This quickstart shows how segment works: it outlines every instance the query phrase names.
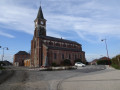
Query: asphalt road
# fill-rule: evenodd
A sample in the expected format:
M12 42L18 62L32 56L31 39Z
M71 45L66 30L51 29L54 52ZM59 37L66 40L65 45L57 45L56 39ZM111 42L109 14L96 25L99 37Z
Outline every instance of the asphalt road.
M103 66L87 66L85 67L80 67L76 70L69 70L53 71L45 71L31 70L27 69L29 68L19 67L9 67L9 69L11 69L15 71L13 76L4 82L0 85L0 90L61 90L61 84L67 79L79 76L79 77L89 75L94 75L100 73L108 72L110 70L104 70L105 67Z

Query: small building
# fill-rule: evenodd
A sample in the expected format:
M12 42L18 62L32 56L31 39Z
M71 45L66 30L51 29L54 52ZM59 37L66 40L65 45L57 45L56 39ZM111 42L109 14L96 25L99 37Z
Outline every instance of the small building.
M0 66L11 66L12 64L12 63L6 60L2 61L0 61Z
M24 66L24 61L25 59L29 59L30 58L30 54L25 51L20 51L14 55L14 59L13 64L15 66Z

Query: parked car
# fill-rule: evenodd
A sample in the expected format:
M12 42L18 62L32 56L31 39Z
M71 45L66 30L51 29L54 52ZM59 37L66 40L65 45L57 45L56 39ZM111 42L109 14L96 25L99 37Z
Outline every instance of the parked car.
M77 62L76 61L75 66L79 67L77 66L85 67L86 65L80 62Z

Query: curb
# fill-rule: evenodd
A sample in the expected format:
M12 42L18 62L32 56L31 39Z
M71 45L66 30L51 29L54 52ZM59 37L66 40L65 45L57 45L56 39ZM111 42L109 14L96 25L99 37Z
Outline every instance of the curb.
M112 70L116 69L112 67L113 66L105 65L106 69L114 69Z
M1 74L0 75L0 84L1 84L11 77L13 76L14 72L13 70L3 70Z
M44 71L52 71L65 70L70 70L77 69L77 67L73 66L67 66L65 67L46 67L48 68L44 67L40 68L29 69L29 70L33 70Z

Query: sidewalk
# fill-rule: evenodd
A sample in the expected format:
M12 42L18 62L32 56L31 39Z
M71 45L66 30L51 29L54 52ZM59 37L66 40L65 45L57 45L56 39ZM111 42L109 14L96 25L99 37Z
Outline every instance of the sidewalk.
M68 79L63 82L62 83L60 90L120 90L120 70L111 70L111 71L103 73L90 75L83 76L79 76L71 78Z

